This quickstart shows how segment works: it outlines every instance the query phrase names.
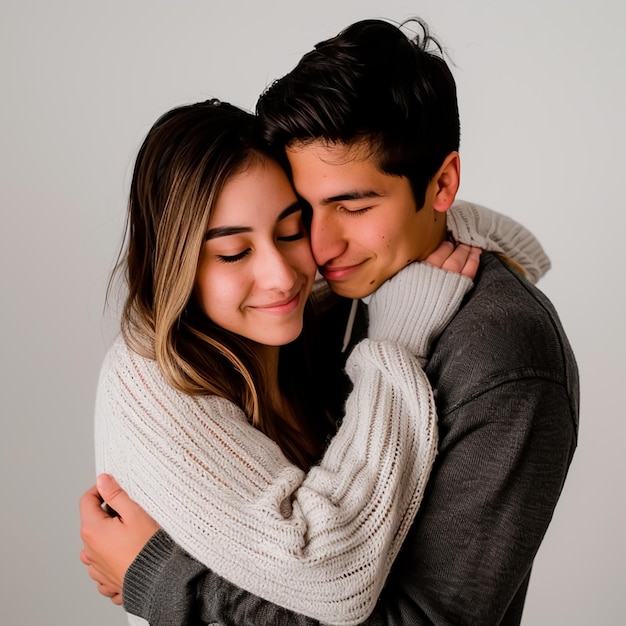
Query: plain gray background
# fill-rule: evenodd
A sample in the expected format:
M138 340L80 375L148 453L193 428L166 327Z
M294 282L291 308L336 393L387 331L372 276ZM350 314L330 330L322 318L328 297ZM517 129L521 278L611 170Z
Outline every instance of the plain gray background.
M0 624L122 625L123 613L98 595L79 561L77 498L93 481L92 407L99 364L116 328L117 311L102 312L105 286L120 241L131 166L142 137L160 114L179 104L215 96L252 109L258 94L272 80L287 72L313 44L365 16L400 20L417 13L428 20L454 60L462 118L462 197L485 204L519 219L537 234L553 261L553 269L540 285L557 306L578 358L582 382L580 444L560 503L536 562L525 612L524 625L624 624L625 555L624 352L624 200L623 195L626 98L626 16L623 2L561 0L498 2L490 0L427 0L416 2L362 0L178 2L17 1L0 3L1 120L0 124L1 412L2 549L0 555Z

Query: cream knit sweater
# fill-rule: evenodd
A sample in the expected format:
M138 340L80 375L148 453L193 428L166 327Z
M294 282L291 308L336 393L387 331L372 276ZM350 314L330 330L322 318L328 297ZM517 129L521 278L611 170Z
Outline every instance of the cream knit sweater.
M243 588L271 601L329 624L357 624L371 612L395 557L418 509L436 451L436 416L431 389L416 357L425 358L429 340L449 322L471 282L463 277L415 263L379 290L370 304L370 337L355 348L346 365L354 387L346 406L345 417L321 462L306 475L287 461L276 445L248 423L238 406L216 396L190 397L168 386L155 362L135 354L118 338L106 356L100 376L96 405L96 459L98 472L109 471L182 547L217 573ZM468 232L473 232L476 211L490 234L501 217L469 204L460 220ZM518 225L512 240L523 241L528 258L537 259L535 238L526 238L526 231ZM381 302L395 298L394 316L389 316ZM394 291L415 294L417 288L424 296L394 298Z

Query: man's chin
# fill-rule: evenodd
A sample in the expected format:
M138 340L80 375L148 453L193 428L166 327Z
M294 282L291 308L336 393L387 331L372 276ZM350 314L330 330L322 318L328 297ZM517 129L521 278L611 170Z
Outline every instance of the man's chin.
M352 299L362 299L372 294L376 289L373 287L369 289L360 285L351 285L351 284L339 281L327 281L332 291L336 294L342 297Z

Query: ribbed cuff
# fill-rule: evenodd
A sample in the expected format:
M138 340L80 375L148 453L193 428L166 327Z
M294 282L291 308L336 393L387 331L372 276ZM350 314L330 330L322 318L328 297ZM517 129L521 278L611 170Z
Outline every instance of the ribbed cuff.
M427 358L431 342L439 335L452 318L458 309L464 296L473 284L470 279L458 273L446 271L424 263L412 263L382 285L369 299L369 328L368 337L373 340L397 342L404 346L417 357L423 360Z
M126 611L132 614L148 619L154 593L154 583L158 581L163 571L167 566L168 560L177 546L161 528L150 539L128 569L125 576L123 586L123 604Z

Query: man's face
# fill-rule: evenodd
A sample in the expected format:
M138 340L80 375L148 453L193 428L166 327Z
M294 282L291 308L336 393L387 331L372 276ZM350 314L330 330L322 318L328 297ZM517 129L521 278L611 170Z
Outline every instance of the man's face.
M311 243L314 255L321 272L337 294L350 298L361 298L371 294L385 281L409 263L426 258L441 242L445 215L435 210L432 205L430 189L426 195L426 204L418 212L408 178L383 173L376 165L366 147L361 144L347 146L316 141L311 143L289 147L286 151L292 170L296 192L312 206Z

